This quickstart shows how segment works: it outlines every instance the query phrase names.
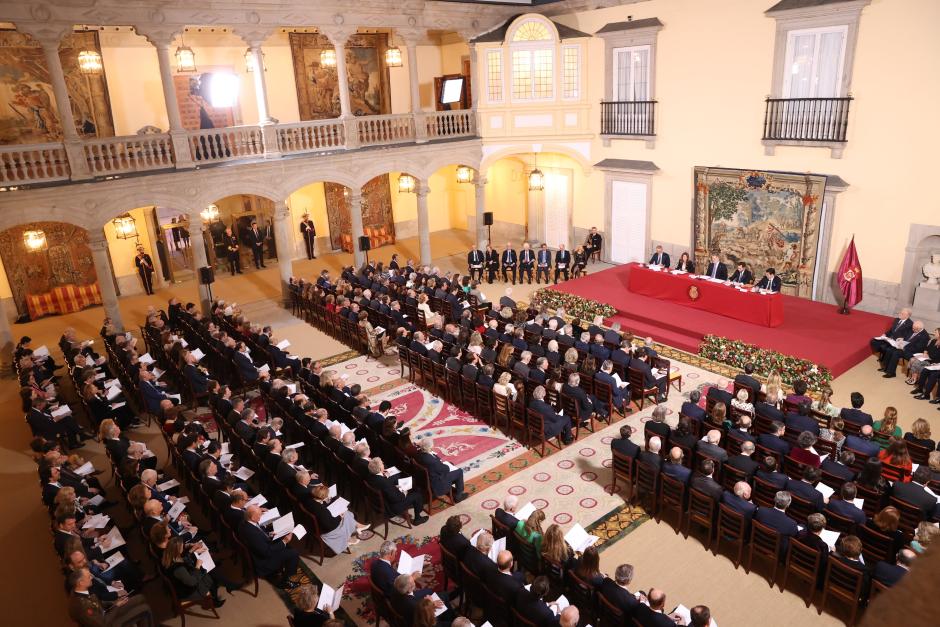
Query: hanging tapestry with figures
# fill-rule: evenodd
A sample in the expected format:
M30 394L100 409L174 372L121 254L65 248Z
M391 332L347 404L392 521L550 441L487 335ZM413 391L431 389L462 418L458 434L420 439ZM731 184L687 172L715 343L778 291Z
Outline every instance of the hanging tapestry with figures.
M294 67L300 119L309 120L341 117L341 110L336 68L321 65L321 53L325 50L334 50L333 45L325 35L309 33L290 33L289 37ZM354 116L391 114L389 77L387 69L383 61L388 44L388 36L383 33L371 34L355 34L349 37L345 45L347 75L350 98L350 111Z
M56 108L54 94L42 47L28 35L10 30L0 30L0 102L7 103L0 111L0 144L59 142L63 137L62 124ZM114 126L104 71L94 75L83 74L78 67L78 53L83 50L101 51L97 31L83 31L64 36L60 45L59 54L77 131L81 137L109 137L114 135Z
M83 286L96 283L97 277L91 251L88 245L88 235L86 230L72 224L59 222L36 222L16 226L0 232L0 254L17 310L21 314L27 313L27 294L41 294L50 292L56 287L68 285ZM27 250L24 241L24 231L39 230L45 232L46 248L35 251Z
M694 174L695 203L694 208L694 246L697 272L704 272L711 253L718 253L729 267L729 275L737 261L744 261L758 279L766 268L773 267L781 279L783 293L812 299L814 281L817 269L817 250L826 180L823 175L701 167L696 167Z
M389 175L380 175L367 182L362 189L362 213L363 233L370 237L370 248L376 248L388 244L394 244L395 234L390 189ZM351 208L343 185L328 182L324 185L331 243L332 248L352 252L353 248L351 232Z

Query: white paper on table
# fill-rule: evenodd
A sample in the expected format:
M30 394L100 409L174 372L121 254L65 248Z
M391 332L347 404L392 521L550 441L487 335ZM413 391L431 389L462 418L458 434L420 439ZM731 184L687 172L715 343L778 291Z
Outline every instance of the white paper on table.
M289 383L291 384L286 384L286 386L290 395L293 395L297 393L297 384L293 383Z
M104 494L99 494L89 499L88 504L93 507L97 506L104 502Z
M171 507L167 514L170 519L171 520L175 521L184 510L186 504L181 502L182 501L177 500Z
M73 471L77 474L84 476L90 474L95 471L92 462L87 462L81 466Z
M201 567L206 573L210 572L214 569L216 565L208 549L204 550L205 551L195 553L197 559L201 561Z
M862 509L864 505L864 499L862 498L855 498L854 500L853 498L853 503L857 508Z
M328 499L332 499L336 498L337 494L337 488L336 484L334 484L328 487Z
M147 365L154 363L154 358L150 356L149 352L138 357L138 362Z
M552 604L552 609L556 616L559 615L566 608L571 604L564 595L560 595Z
M201 349L197 348L190 352L196 358L198 362L199 361L205 357L205 354Z
M565 535L565 539L574 551L578 552L582 552L587 548L593 545L599 538L595 536L588 534L580 524L576 523Z
M179 481L176 479L171 479L155 486L160 492L164 492L180 485Z
M290 345L289 341L285 339L277 343L276 346L278 349L283 350L287 349Z
M259 507L264 505L267 501L263 494L258 494L246 503L245 507L246 509L250 506L254 505Z
M108 401L112 401L121 394L121 390L118 386L107 387L106 397Z
M442 601L436 592L429 596L435 605L434 610L435 616L438 616L447 611L447 606ZM442 606L438 607L438 602L440 602Z
M95 381L99 381L106 378L106 373L102 372L97 372L94 378Z
M59 407L51 412L52 418L62 418L71 414L71 410L68 405L63 404Z
M121 384L120 380L115 378L116 379L106 380L105 383L105 387L116 387L120 389L122 387Z
M122 553L116 553L104 559L108 566L103 572L107 572L117 565L124 561L124 557Z
M285 449L297 449L301 447L305 444L303 441L299 441L301 442L293 443L283 448Z
M103 514L97 514L92 516L88 516L82 526L83 529L103 529L110 523L110 516Z
M826 484L820 483L816 485L816 490L820 492L826 500L830 499L834 493L834 489Z
M830 550L834 551L836 542L841 534L834 530L823 529L820 535L821 539L829 546Z
M385 469L385 473L386 477L390 477L400 473L399 469L396 468L398 467L393 466Z
M397 570L398 574L407 574L409 575L416 572L422 572L425 560L425 555L412 556L405 551L401 549Z
M263 512L259 520L259 525L265 525L269 522L279 517L280 515L277 507L276 507L265 512Z
M108 553L126 544L126 543L117 526L116 526L111 529L111 531L105 535L98 538L97 543L102 552ZM101 543L106 539L110 539L110 545L105 549Z
M37 348L33 350L32 357L48 357L50 354L48 347L46 345L42 345Z
M278 539L291 533L295 525L292 512L290 512L275 520L272 526L272 529L274 533L273 539Z
M270 368L268 364L263 364L262 366L257 368L258 372L261 373L266 373L270 371Z
M495 563L497 562L497 558L500 552L501 551L506 550L506 544L507 538L503 537L497 540L494 540L492 547L488 553L488 557Z
M255 474L254 471L242 465L234 475L234 476L245 481Z
M518 510L513 515L519 520L527 520L530 515L537 509L532 502L528 502L528 503Z
M327 508L331 515L335 517L339 517L340 516L347 511L348 511L349 501L341 497L337 497Z
M397 484L399 489L404 492L408 492L413 486L413 477L405 477L400 479L399 479Z
M335 589L323 582L319 597L319 602L316 608L328 613L337 611L341 603L344 588L344 584Z

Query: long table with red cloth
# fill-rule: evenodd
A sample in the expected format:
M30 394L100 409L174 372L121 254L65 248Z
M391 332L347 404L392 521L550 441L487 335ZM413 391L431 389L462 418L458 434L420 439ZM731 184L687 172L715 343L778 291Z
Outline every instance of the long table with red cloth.
M639 264L632 264L629 276L629 290L635 293L696 309L702 310L751 323L769 327L777 327L783 323L783 297L780 293L764 294L739 290L733 287L703 279L697 279L688 274L673 274L668 270L656 271Z

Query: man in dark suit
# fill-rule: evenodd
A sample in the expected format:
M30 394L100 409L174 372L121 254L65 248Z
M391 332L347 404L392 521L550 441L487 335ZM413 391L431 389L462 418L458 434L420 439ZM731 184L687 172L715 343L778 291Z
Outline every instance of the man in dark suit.
M651 420L646 423L644 427L644 431L650 433L660 436L662 441L668 440L670 433L670 429L668 425L665 421L666 417L666 409L665 405L658 405L652 410Z
M675 627L675 620L665 611L666 594L661 590L652 587L647 595L649 605L641 604L636 609L634 617L637 622L645 627Z
M463 470L459 468L452 469L441 461L432 451L433 447L431 438L423 438L418 444L420 451L414 460L427 470L434 496L438 497L449 493L452 487L455 492L454 501L459 502L466 499L468 495L464 490Z
M494 516L498 521L511 530L514 529L518 522L515 513L518 503L518 498L514 495L507 495L503 502L503 507L495 509Z
M577 420L585 421L589 418L592 412L601 415L606 415L609 409L595 397L587 393L580 386L580 376L577 372L569 375L567 383L563 384L561 392L564 395L575 399L578 412Z
M926 351L930 338L921 321L914 321L912 328L912 332L903 348L895 348L889 345L887 350L884 353L884 378L892 378L896 376L897 367L900 359L911 360L914 355Z
M803 544L818 551L820 556L819 573L817 582L817 586L821 587L825 577L825 573L830 551L829 547L826 542L822 539L821 534L825 528L827 523L826 517L822 514L818 513L812 513L807 516L806 524L804 529L796 534L794 538Z
M755 472L755 477L764 481L770 484L778 490L783 490L786 484L789 479L787 475L777 470L777 464L774 457L768 456L761 459L761 467Z
M699 472L692 476L690 483L690 488L697 490L710 497L715 501L720 500L723 492L721 485L712 478L715 470L715 463L710 459L703 459L699 466Z
M701 440L696 443L696 451L701 455L706 456L711 459L715 460L720 463L725 463L728 459L728 453L719 445L721 438L721 432L717 429L711 429L706 434L705 440Z
M689 482L691 475L691 470L683 465L683 459L684 455L682 450L678 447L673 447L669 452L669 456L661 468L663 474L671 477L685 484Z
M669 254L664 252L662 245L657 245L654 252L649 261L649 265L657 265L667 268L671 267L671 263Z
M661 471L662 461L660 455L660 451L662 447L662 440L657 436L653 436L647 441L647 450L640 450L637 456L637 461L654 467L657 471Z
M470 250L467 256L468 273L473 281L475 275L477 281L482 281L483 273L483 268L485 260L483 252L476 248Z
M759 463L753 459L753 455L756 449L754 442L746 441L741 444L741 450L740 454L728 457L726 464L745 473L749 479L754 475L759 467Z
M520 284L526 276L530 285L532 282L532 275L536 257L535 252L530 247L529 243L525 242L519 256L519 276Z
M866 425L870 426L874 423L871 415L862 411L861 408L864 404L864 396L858 392L852 392L850 396L851 408L843 408L840 413L840 417L845 421L861 427Z
M544 386L538 386L533 390L531 399L528 407L536 411L541 415L543 420L544 434L545 440L560 435L563 443L569 443L574 440L571 431L571 417L562 416L556 413L553 408L549 404L545 402L546 391Z
M257 269L266 267L263 261L264 241L266 238L266 229L259 228L256 221L252 221L250 230L248 232L247 239L252 251L255 265Z
M721 498L721 502L744 517L748 525L757 509L757 506L751 502L751 487L746 481L739 481L734 484L733 491L724 491Z
M633 428L629 425L622 425L620 429L620 437L611 439L611 449L634 459L640 451L640 447L631 441L630 437L633 432Z
M518 261L518 254L512 247L511 242L507 242L506 248L504 250L501 255L501 269L504 282L509 281L509 275L511 272L512 280L512 284L515 285L516 281L516 272Z
M750 286L753 282L753 275L747 268L745 262L739 261L736 265L736 269L730 278L730 282Z
M854 480L856 473L851 467L855 460L855 456L851 451L843 450L835 460L831 455L822 461L821 470L838 478L846 482Z
M569 278L569 273L571 262L571 256L570 252L566 250L564 244L560 244L558 250L555 255L555 264L554 283L557 285L559 274L563 274L566 282Z
M502 601L511 605L515 602L515 598L519 591L524 588L525 580L524 571L520 570L513 572L512 568L514 560L511 551L503 550L498 553L496 562L497 570L491 571L488 577L484 582L489 590Z
M602 250L602 237L598 232L596 227L592 227L585 241L584 247L585 255L589 261L594 253L600 253Z
M774 421L771 428L771 432L760 434L757 439L757 444L771 450L779 453L784 457L790 452L790 444L783 439L786 429L784 423L780 422Z
M683 403L680 409L680 414L687 416L691 419L701 421L705 419L705 410L698 405L700 401L700 392L697 390L692 390L689 395L689 400Z
M260 507L253 505L246 509L245 517L238 529L239 537L251 553L257 576L261 578L267 578L279 575L277 586L289 590L296 588L299 584L289 578L296 574L299 561L299 554L288 546L293 537L292 533L274 541L262 528L259 523L262 513Z
M842 485L839 493L839 497L833 496L829 500L826 506L825 510L851 520L859 525L864 525L866 521L867 517L863 510L856 506L853 502L857 495L856 485L853 481L848 481Z
M661 403L665 402L665 394L668 383L667 375L658 376L654 374L649 364L644 359L630 359L629 369L638 371L642 374L644 388L651 388L655 387L658 389L657 402Z
M551 268L551 254L547 247L547 244L542 243L536 257L536 282L537 284L541 282L541 277L544 276L545 282L547 285L550 281L549 275Z
M779 292L781 288L781 279L775 275L775 268L766 268L764 277L756 284L757 289L767 290L771 292Z
M818 438L819 436L819 424L815 418L810 415L811 410L811 406L809 402L804 402L797 406L797 412L788 412L785 416L785 426L798 432L808 431Z
M711 261L707 267L705 275L720 280L727 280L727 268L720 260L720 255L714 252L711 256Z
M629 589L634 573L634 567L629 564L622 564L616 567L613 579L605 577L598 591L610 604L621 610L626 620L634 615L641 603Z
M600 332L594 336L593 341L590 346L590 354L593 355L598 362L602 362L610 358L610 351L604 344L604 337Z
M851 450L860 452L868 457L877 457L881 450L880 445L876 442L872 441L873 431L872 426L866 425L861 428L859 435L847 435L844 441L844 446Z
M872 578L890 587L899 582L907 573L916 557L916 553L910 549L904 548L899 551L897 555L895 564L891 564L881 561L876 562Z
M609 386L611 393L611 401L614 407L620 412L624 412L629 399L627 388L618 386L617 380L613 376L613 362L609 359L603 361L600 370L596 372L595 379Z
M911 311L906 308L900 310L898 317L893 320L891 324L882 335L891 339L900 339L907 340L913 332L913 322L910 318ZM884 356L888 350L892 348L887 341L877 338L870 339L870 346L873 352L877 353L880 361L884 361Z
M236 346L236 351L233 356L234 363L238 369L240 375L246 383L252 383L258 380L259 374L257 369L252 362L248 353L248 349L243 342L239 342Z
M791 495L785 491L778 491L775 496L773 508L759 507L754 518L759 522L777 531L781 535L780 556L786 556L789 538L798 534L797 523L786 514L786 510L791 504Z
M785 489L793 495L795 495L811 503L817 512L821 512L826 504L823 495L814 487L820 476L819 469L809 466L804 466L802 477L799 481L791 478L788 481Z
M760 382L755 378L753 377L754 367L752 363L749 362L744 365L744 372L736 375L735 382L751 389L754 393L754 398L760 392L761 386Z
M428 517L422 514L424 506L424 498L421 491L415 488L406 493L401 490L396 483L384 475L385 466L381 458L375 457L369 463L368 469L369 475L366 480L369 485L381 492L384 498L387 513L397 517L404 514L410 507L413 511L413 524L420 525L427 521Z
M910 483L896 482L893 486L892 495L896 498L920 509L927 520L932 517L940 517L940 504L935 496L927 492L925 488L930 479L930 468L925 465L921 465L913 472Z
M783 412L775 406L766 402L754 402L755 414L765 417L770 420L783 423L785 419L785 416Z
M486 581L492 577L497 573L497 566L495 562L491 560L488 554L494 543L494 536L488 531L483 531L477 536L475 545L468 548L462 561L465 566L482 581Z

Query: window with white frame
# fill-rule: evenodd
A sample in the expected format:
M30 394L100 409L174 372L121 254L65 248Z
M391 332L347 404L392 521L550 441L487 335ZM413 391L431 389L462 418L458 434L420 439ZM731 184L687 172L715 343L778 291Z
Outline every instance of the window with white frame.
M844 67L848 25L788 31L783 79L781 91L784 98L834 98L842 96L841 89Z
M647 45L627 47L620 47L612 49L613 83L613 101L646 101L650 99L650 58L651 46Z
M511 35L510 44L511 96L514 101L550 100L555 98L555 67L556 39L550 26L541 19L530 19L521 23Z
M580 96L580 46L564 46L562 60L563 65L562 86L562 97L565 99L578 99Z
M501 49L487 50L486 57L487 97L489 102L496 103L503 101L503 55Z

